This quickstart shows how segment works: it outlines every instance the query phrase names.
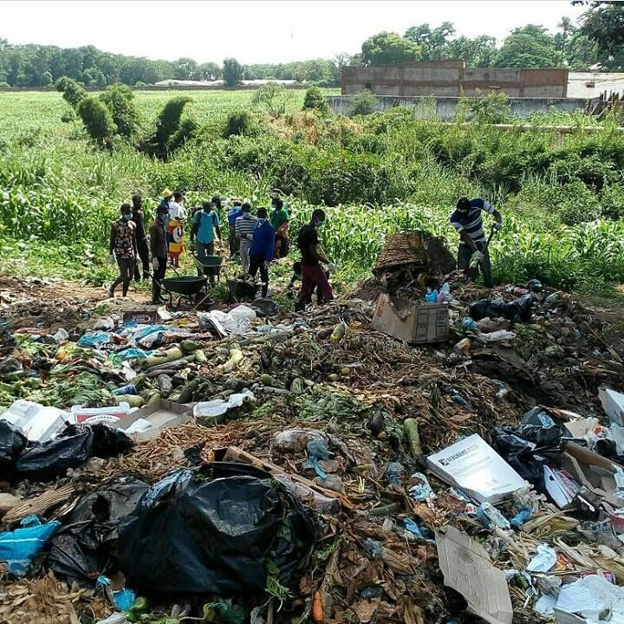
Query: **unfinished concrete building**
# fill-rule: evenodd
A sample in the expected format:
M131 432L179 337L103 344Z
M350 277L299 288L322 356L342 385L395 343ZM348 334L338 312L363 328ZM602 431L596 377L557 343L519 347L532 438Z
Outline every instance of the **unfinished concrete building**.
M566 98L568 86L568 70L564 69L471 68L467 68L463 60L420 62L403 65L370 66L366 67L344 67L342 71L342 95L352 95L368 89L377 95L398 96L474 97L478 92L484 94L496 92L502 92L513 98Z

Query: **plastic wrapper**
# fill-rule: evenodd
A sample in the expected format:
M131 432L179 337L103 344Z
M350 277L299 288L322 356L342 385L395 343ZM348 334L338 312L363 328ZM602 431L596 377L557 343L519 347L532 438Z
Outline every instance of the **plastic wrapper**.
M19 431L17 427L6 421L0 419L0 470L4 471L8 469L26 446L27 440L25 436Z

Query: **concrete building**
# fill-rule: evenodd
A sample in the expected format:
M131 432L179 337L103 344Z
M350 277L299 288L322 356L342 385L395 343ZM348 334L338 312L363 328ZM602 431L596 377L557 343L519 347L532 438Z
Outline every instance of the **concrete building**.
M624 73L608 72L570 72L568 82L568 97L590 99L598 97L605 93L609 96L611 94L615 94L621 97L624 95Z
M513 98L567 98L568 82L568 70L564 69L471 68L466 68L463 60L420 62L405 65L356 67L343 67L342 72L342 95L352 95L368 89L376 95L391 96L400 96L473 97L478 93L502 92Z

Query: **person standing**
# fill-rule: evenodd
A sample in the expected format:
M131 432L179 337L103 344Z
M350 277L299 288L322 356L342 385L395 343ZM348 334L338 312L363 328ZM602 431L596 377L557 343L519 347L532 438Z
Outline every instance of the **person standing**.
M173 193L167 188L165 188L161 194L161 200L159 204L159 207L164 207L169 208L169 204L173 199Z
M235 229L236 235L240 241L240 254L243 276L246 277L249 271L250 261L249 253L253 238L253 230L256 219L251 214L251 204L248 202L244 202L241 207L242 212L241 216L236 219L235 224Z
M168 253L166 224L168 220L168 207L164 206L158 206L156 216L149 229L150 243L150 250L152 258L153 277L152 282L152 304L159 304L164 302L161 296L161 281L165 277L167 264Z
M174 268L179 268L179 259L184 251L184 226L186 219L186 210L184 207L184 195L179 191L174 193L173 200L168 206L168 217L167 227L169 251L169 257Z
M451 225L458 231L461 240L458 252L458 268L466 271L469 267L472 256L476 256L482 270L484 283L487 288L493 288L490 256L487 247L481 212L485 212L493 216L495 220L493 227L494 232L500 230L502 226L502 217L499 211L495 209L486 201L480 198L469 199L462 196L458 201L455 209L450 216Z
M132 221L136 224L135 234L138 254L142 267L142 277L139 267L138 260L135 265L134 274L134 280L138 282L141 279L146 280L149 276L149 249L145 227L144 213L142 209L142 197L138 194L132 195Z
M242 203L240 199L235 199L232 207L228 213L228 219L229 233L228 237L229 241L230 256L233 257L239 250L239 243L236 235L235 224L237 218L242 215Z
M136 229L136 225L132 219L132 207L126 203L120 207L121 218L111 224L111 228L109 248L110 255L109 260L112 265L116 260L119 270L119 275L111 285L108 290L108 295L110 298L114 297L114 291L119 284L122 284L122 296L126 297L131 279L133 278L137 254Z
M313 213L310 223L301 228L298 238L298 243L302 257L301 262L302 284L298 301L295 307L295 311L303 311L316 284L324 302L333 300L333 292L326 275L320 263L326 263L333 271L333 266L321 249L319 244L318 231L325 223L326 219L325 212L321 209L316 209Z
M214 242L216 233L221 247L222 240L219 219L213 208L212 202L206 201L202 205L202 210L197 212L194 217L190 237L191 245L196 237L197 243L197 255L199 260L215 254L215 249ZM214 286L214 270L210 269L209 273L210 281Z
M262 282L262 297L266 298L268 291L269 273L268 269L273 258L275 237L275 229L268 220L267 215L267 210L259 207L257 220L253 227L252 242L250 249L250 260L249 275L254 279L259 269Z
M290 216L288 211L284 206L283 200L277 196L272 197L272 204L273 210L271 214L271 225L275 228L276 236L274 250L275 259L287 257L289 249L289 237L288 233Z

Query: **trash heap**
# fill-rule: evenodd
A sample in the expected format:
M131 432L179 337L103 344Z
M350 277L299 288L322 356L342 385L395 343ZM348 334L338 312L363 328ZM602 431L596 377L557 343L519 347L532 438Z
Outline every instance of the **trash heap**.
M448 295L443 302L425 303L426 284L418 279L396 297L392 288L373 299L349 298L298 315L258 302L199 313L152 308L111 311L90 300L76 325L45 327L45 321L27 326L7 308L3 310L0 409L0 622L95 624L210 622L418 623L484 620L490 622L624 622L624 397L622 336L570 296L543 288L538 282L506 286L487 292L443 270ZM410 309L396 303L409 298Z

